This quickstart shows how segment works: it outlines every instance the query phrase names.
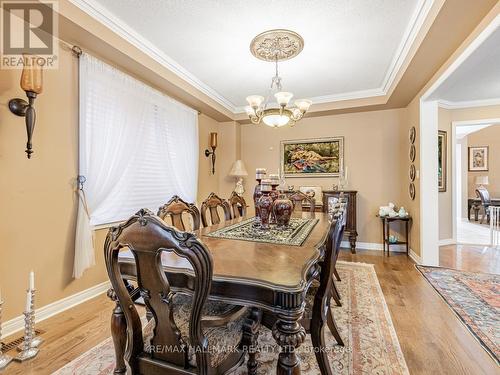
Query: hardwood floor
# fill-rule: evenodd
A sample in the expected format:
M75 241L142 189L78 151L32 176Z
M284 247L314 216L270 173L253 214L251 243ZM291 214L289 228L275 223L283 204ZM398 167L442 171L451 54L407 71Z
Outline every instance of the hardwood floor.
M359 251L355 255L346 250L341 253L341 260L357 262L373 263L386 299L403 352L411 374L437 374L444 375L475 374L498 374L499 370L497 366L451 310L415 268L413 262L402 253L391 253L391 257L383 257L380 251ZM49 374L53 372L110 336L109 321L113 304L103 295L40 323L38 327L46 331L44 337L46 341L36 359L22 364L14 363L1 375L38 375ZM471 246L446 246L441 249L441 265L465 270L500 273L500 250Z

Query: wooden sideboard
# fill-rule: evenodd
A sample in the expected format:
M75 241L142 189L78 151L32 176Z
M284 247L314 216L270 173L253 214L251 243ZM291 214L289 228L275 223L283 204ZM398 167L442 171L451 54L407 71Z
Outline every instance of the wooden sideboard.
M355 253L357 237L358 235L357 231L356 208L357 191L323 191L323 211L328 213L328 202L329 198L333 197L338 198L340 193L344 193L344 196L348 198L347 216L346 225L344 236L348 238L350 245L352 253Z

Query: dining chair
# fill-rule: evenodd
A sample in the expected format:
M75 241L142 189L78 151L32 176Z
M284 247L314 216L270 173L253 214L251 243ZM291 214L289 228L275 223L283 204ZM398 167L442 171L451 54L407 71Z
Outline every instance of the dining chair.
M481 203L481 207L483 208L484 212L484 213L481 218L480 224L482 224L485 216L488 224L490 221L490 212L489 208L491 204L491 200L489 192L484 186L481 186L476 189L476 194L479 199L480 197Z
M219 197L214 193L212 192L204 202L202 203L200 211L201 211L201 217L203 226L206 227L212 225L218 225L221 221L218 211L219 206L223 210L224 214L224 218L226 221L232 219L230 206L227 201ZM207 219L207 210L210 214L210 223Z
M340 335L330 307L330 302L334 289L333 268L336 262L341 239L345 228L344 210L339 208L334 213L327 233L318 247L322 252L323 259L320 263L321 270L319 280L314 280L308 289L305 296L305 309L301 324L309 335L311 335L311 339L318 364L322 375L331 375L332 371L330 367L326 349L324 334L324 327L327 326L336 340L338 345L344 346L344 343ZM263 312L261 323L271 330L277 319L270 314Z
M239 195L234 191L233 191L230 196L228 200L230 206L232 211L232 218L235 219L246 215L246 207L247 209L246 203L243 197Z
M213 262L210 252L194 234L180 231L168 225L147 209L142 209L124 223L109 230L104 247L105 263L117 303L112 320L112 333L116 356L116 364L115 373L126 372L125 356L133 374L202 374L210 375L230 373L244 361L243 329L249 317L247 308L219 302L208 301L213 273ZM123 250L132 252L135 261L138 289L146 305L152 313L152 319L147 323L143 323L122 278L117 254ZM172 291L169 281L162 268L162 256L171 252L190 264L193 281L187 294Z
M200 227L200 213L198 209L194 204L186 202L176 195L174 195L168 202L159 208L157 214L162 220L167 221L167 218L169 218L172 225L178 229L182 231L186 231L186 226L184 222L183 217L186 213L191 216L192 220L191 230L198 230Z
M303 211L303 204L305 201L311 213L315 212L315 198L311 197L300 191L295 191L291 193L290 193L288 197L293 203L294 205L294 212L297 208L298 211Z

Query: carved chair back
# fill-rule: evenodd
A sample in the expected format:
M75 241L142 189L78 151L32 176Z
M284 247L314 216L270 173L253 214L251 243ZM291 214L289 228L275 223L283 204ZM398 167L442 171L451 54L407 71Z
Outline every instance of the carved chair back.
M329 303L329 299L331 295L331 288L333 288L333 282L332 277L334 268L336 263L345 226L344 213L343 209L339 209L334 212L327 234L322 242L323 253L324 257L321 263L320 284L315 296L314 306L319 303L322 307ZM321 309L315 312L320 313L323 318L323 310ZM315 308L313 306L313 318Z
M219 206L224 211L224 220L231 220L231 210L228 202L222 199L212 192L206 200L202 203L201 208L201 217L203 226L206 227L212 225L218 225L221 221L218 211ZM207 214L208 210L210 217L210 222L208 219Z
M162 269L161 258L163 252L172 252L189 262L194 273L192 305L189 321L189 343L196 353L196 368L198 373L207 373L210 361L206 338L203 334L201 325L202 311L209 294L213 270L213 263L209 250L190 232L180 232L168 225L147 209L141 209L125 223L110 229L105 242L105 261L109 278L127 322L128 345L127 358L133 373L144 373L139 369L154 368L160 373L161 368L181 369L180 373L185 373L185 369L189 368L188 349L173 318L174 293L170 290L170 285ZM144 345L141 320L122 278L118 258L119 250L128 248L132 253L136 263L138 289L154 319L154 328L150 343L150 348L169 348L169 350L153 350L147 353Z
M491 204L491 200L489 192L485 187L481 186L476 189L476 194L481 200L482 205L486 207L487 207Z
M297 209L298 211L302 211L303 207L303 203L306 202L309 207L309 210L312 214L315 210L315 198L311 197L300 191L295 191L289 195L288 198L293 202L294 206L294 210Z
M234 218L235 219L246 215L246 203L244 199L244 198L239 195L238 195L234 190L228 200L230 206L232 211L232 218Z
M182 231L186 231L186 226L184 222L183 217L185 214L189 214L192 219L192 226L191 230L198 230L200 227L200 213L198 209L194 204L185 202L179 196L175 195L164 205L159 208L157 215L166 222L168 217L172 225L178 229Z

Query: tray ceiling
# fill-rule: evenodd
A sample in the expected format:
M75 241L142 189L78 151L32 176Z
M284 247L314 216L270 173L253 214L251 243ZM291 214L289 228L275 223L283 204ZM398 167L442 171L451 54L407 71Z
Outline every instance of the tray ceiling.
M153 56L184 79L235 113L242 111L248 94L265 94L275 70L273 64L258 60L250 53L249 44L253 37L263 31L275 28L285 28L298 32L305 40L304 51L294 59L280 63L280 72L285 90L293 92L296 98L303 97L312 98L315 103L326 103L340 100L372 97L386 94L434 0L263 0L250 2L246 0L141 0L70 0L75 4Z

